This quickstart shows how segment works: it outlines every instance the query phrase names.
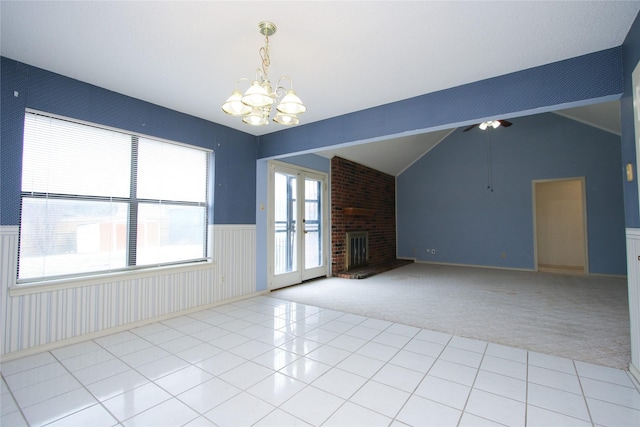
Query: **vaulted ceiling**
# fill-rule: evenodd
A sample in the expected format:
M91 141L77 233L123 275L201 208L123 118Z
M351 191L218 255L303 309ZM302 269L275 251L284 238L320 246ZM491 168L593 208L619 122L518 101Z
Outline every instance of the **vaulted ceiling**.
M418 159L427 153L455 129L445 130L383 140L364 144L345 147L337 147L317 152L318 155L328 158L336 156L351 160L393 176L397 176ZM601 103L557 111L555 113L566 117L615 134L620 135L621 129L621 122L619 100Z

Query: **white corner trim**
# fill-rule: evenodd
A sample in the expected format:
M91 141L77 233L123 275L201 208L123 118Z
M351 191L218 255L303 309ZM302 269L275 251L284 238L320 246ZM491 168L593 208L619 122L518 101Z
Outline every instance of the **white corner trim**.
M4 226L0 226L0 235L17 235L19 232L19 226L9 225L2 225Z
M640 228L626 228L626 236L627 238L631 238L640 239Z

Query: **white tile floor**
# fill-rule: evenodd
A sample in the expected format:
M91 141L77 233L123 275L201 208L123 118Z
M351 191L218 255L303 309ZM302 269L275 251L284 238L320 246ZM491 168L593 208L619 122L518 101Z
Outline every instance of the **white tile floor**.
M252 298L1 364L2 380L2 426L217 426L423 426L440 425L477 426L481 425L534 426L640 426L640 395L628 372L378 320L262 296Z

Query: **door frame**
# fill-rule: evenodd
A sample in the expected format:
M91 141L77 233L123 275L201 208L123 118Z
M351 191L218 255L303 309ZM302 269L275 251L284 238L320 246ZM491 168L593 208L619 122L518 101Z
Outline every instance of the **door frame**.
M539 272L538 257L537 226L536 203L536 184L541 183L571 181L580 181L581 185L581 196L583 217L584 255L584 268L583 273L588 276L589 272L589 261L588 238L587 206L586 195L586 178L583 176L579 177L557 178L532 180L532 204L533 226L534 258L534 270Z
M329 276L329 255L331 249L329 245L330 230L329 225L329 199L328 195L329 175L325 172L312 169L276 160L268 160L267 219L267 290L273 290L302 282L316 277ZM276 170L298 175L310 175L321 178L324 183L321 196L322 200L321 211L322 218L321 222L322 228L323 267L319 267L315 269L320 274L310 278L305 275L304 261L304 232L296 233L297 240L298 272L299 276L296 282L282 285L278 281L274 272L275 260L275 252L274 248L275 242L274 230L275 214L275 184L274 179ZM304 200L299 200L297 204L297 218L303 218ZM304 224L300 223L297 225L298 231L303 231ZM304 187L304 181L297 188Z

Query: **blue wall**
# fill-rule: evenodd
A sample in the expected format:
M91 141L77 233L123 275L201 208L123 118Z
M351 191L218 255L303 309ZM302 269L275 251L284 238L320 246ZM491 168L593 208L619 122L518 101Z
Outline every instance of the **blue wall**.
M213 222L220 224L255 224L255 162L257 154L257 138L236 130L113 92L2 57L0 61L1 84L0 101L1 122L0 142L0 167L2 174L0 185L0 225L19 225L23 124L25 107L117 128L136 133L163 138L214 150L215 164L213 168L215 179L213 206Z
M260 138L258 158L271 158L292 153L310 152L315 149L356 141L368 141L387 137L447 129L480 122L486 119L515 117L604 101L619 99L623 91L622 76L622 49L618 47L456 87L377 107L265 135Z
M397 178L398 256L436 262L534 269L532 180L586 176L589 260L591 273L625 275L626 271L625 240L620 140L617 136L551 113L512 119L513 126L483 132L476 128L468 132L458 129ZM488 144L491 148L493 192L489 189ZM425 253L427 248L437 250L435 255ZM507 258L500 257L503 251Z
M329 174L331 164L330 159L314 154L304 154L295 156L280 158L279 161L297 166L299 166L317 171L323 172Z
M640 213L638 195L638 180L639 176L636 161L636 149L634 127L634 121L632 79L632 73L640 60L640 13L636 18L627 36L623 45L624 94L621 99L621 119L622 125L621 136L623 163L625 165L629 163L633 164L636 178L633 182L624 182L624 189L626 224L627 228L640 228Z

